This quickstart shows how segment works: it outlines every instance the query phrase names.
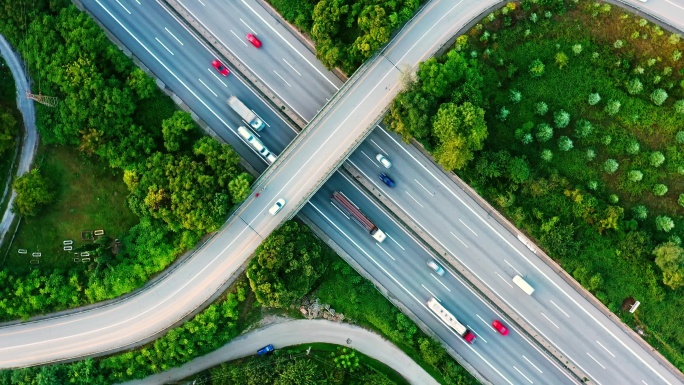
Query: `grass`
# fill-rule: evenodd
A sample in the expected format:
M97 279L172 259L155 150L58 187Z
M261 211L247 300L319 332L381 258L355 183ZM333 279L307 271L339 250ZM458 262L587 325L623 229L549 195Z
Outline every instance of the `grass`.
M62 240L74 240L74 249L87 248L92 242L81 240L81 231L103 229L107 237L118 238L137 222L137 218L128 209L125 201L128 191L120 175L112 175L112 171L102 162L90 158L86 158L75 149L58 146L44 146L39 152L36 163L43 173L53 184L56 194L56 201L34 218L23 218L5 263L5 267L16 272L26 271L29 267L38 266L44 270L73 267L72 251L63 251ZM40 265L29 265L29 257L17 253L20 248L28 250L29 254L36 251L41 252Z

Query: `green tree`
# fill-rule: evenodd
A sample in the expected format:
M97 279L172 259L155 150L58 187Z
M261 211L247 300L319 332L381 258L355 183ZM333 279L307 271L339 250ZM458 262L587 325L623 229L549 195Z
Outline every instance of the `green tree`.
M14 118L8 110L0 110L0 156L1 156L15 145L16 141L15 141L17 133L18 132L16 119Z
M562 128L567 127L570 121L570 114L563 110L561 110L555 113L554 114L554 122L557 128Z
M617 100L609 100L605 108L605 112L610 116L614 116L618 113L621 106L621 103Z
M593 126L590 121L589 121L585 119L579 119L576 123L575 125L575 129L574 133L575 137L582 139L585 138L589 137L593 131Z
M433 132L439 143L435 155L438 162L448 170L457 170L462 168L468 161L473 159L475 151L481 150L488 133L484 117L484 109L475 106L468 101L459 106L452 103L446 103L441 105L438 111L433 124Z
M628 154L632 155L636 155L638 154L640 150L640 146L639 142L635 140L632 140L627 143L625 150Z
M550 162L553 158L553 154L551 150L547 149L544 149L541 153L541 159L546 162Z
M655 256L655 263L663 272L663 282L667 285L674 289L684 286L684 249L671 242L667 242L656 247L653 252Z
M601 99L600 95L597 93L590 93L588 99L588 104L592 106L593 106L599 103Z
M143 70L138 67L134 67L129 74L126 80L126 85L134 91L137 96L140 100L150 98L148 97L152 96L157 89L154 79L146 74Z
M532 77L533 77L537 78L542 76L544 72L545 68L545 66L542 61L538 59L534 59L531 63L529 67L529 71Z
M648 214L648 210L645 206L641 205L636 205L638 206L634 206L632 210L634 218L638 220L642 220L646 219Z
M664 215L656 217L655 224L656 222L656 227L659 231L668 232L672 230L675 226L674 222L673 221L670 217Z
M513 183L519 184L524 182L528 180L531 175L531 171L528 163L525 158L518 157L514 157L510 162L508 166L509 177Z
M191 131L195 126L192 117L189 113L182 111L175 111L173 115L169 118L164 120L162 123L162 131L165 148L170 152L176 152L187 143L188 137L187 133Z
M655 184L653 188L653 191L654 195L658 196L662 196L666 194L668 190L667 186L663 184Z
M231 180L228 185L229 190L232 197L233 204L237 204L245 200L249 196L250 192L250 187L253 180L254 179L252 175L247 173L240 173L236 178Z
M543 143L548 141L549 140L553 137L553 129L550 125L545 123L540 123L542 124L537 125L537 130L536 137L538 142Z
M643 174L641 171L637 170L630 170L627 175L628 179L631 181L636 183L637 182L641 181L643 178Z
M662 105L666 100L668 96L667 92L664 90L659 88L659 89L654 90L650 97L653 103L658 106Z
M555 56L555 64L561 69L566 66L568 65L569 59L568 57L565 53L561 52L557 52Z
M643 85L642 82L638 79L634 78L627 83L627 91L632 95L640 94L643 89Z
M441 345L432 339L426 338L419 338L418 343L421 354L424 360L429 364L433 366L437 366L446 358L446 354L444 350Z
M36 216L43 207L53 202L55 198L55 194L48 179L44 177L38 168L35 168L24 174L18 178L12 183L12 187L15 191L17 195L12 207L12 211L26 217Z
M536 114L540 115L541 116L545 115L548 111L548 105L544 102L537 102L539 103L535 103L534 109Z
M614 173L618 170L619 164L615 159L607 159L604 163L604 171L610 174Z
M560 150L563 151L567 151L571 150L574 146L572 140L566 136L561 136L558 141L558 145Z
M650 154L649 161L649 163L654 167L658 167L662 165L665 160L665 156L659 151L655 151Z

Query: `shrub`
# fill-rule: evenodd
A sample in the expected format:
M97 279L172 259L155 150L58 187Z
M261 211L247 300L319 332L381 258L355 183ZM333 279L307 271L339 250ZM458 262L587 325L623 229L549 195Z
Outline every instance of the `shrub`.
M624 41L619 39L615 41L613 45L614 45L614 48L619 49L623 48L624 44Z
M529 144L533 142L533 137L531 133L525 133L520 140L524 144Z
M501 108L499 114L496 116L500 119L498 120L504 121L506 120L510 113L510 111L504 106L502 107Z
M684 129L683 131L679 131L675 136L676 142L680 144L684 144Z
M554 122L557 128L562 128L567 127L570 121L570 114L563 110L561 110L555 113L554 114Z
M579 55L582 51L582 45L580 44L576 44L572 46L572 50L575 55Z
M684 194L680 194L678 198L678 203L680 206L684 207Z
M643 178L643 174L641 171L637 170L630 170L627 176L629 180L636 183L637 182L641 181Z
M679 42L681 38L680 34L674 33L668 37L668 42L673 45L677 45Z
M590 148L586 150L586 155L587 161L591 161L595 158L596 154L594 149Z
M545 65L539 59L535 59L535 61L534 59L530 65L529 70L529 71L532 77L541 77L543 74L545 69Z
M651 166L656 167L658 167L662 165L665 160L665 156L659 151L654 151L656 152L651 153L649 163L650 161Z
M551 11L547 11L544 13L544 17L548 19L550 19L552 16L553 15Z
M574 146L572 141L569 137L565 136L561 136L558 141L558 145L560 150L563 151L567 151L571 150Z
M591 181L589 181L587 185L590 190L596 190L598 187L598 182L593 180Z
M616 194L613 194L609 195L608 199L611 204L617 204L619 202L619 198Z
M537 102L534 107L535 113L541 116L545 115L548 111L548 107L546 103L544 102Z
M651 93L650 97L653 103L658 106L662 105L666 100L668 96L667 92L664 90L659 88L655 90Z
M533 13L531 14L529 19L534 23L536 23L538 20L538 15L535 13Z
M553 136L553 129L550 125L545 123L542 123L537 126L537 131L536 135L538 142L542 143L546 142L552 138Z
M576 122L575 127L575 131L574 133L576 138L585 138L589 136L593 131L593 128L592 123L585 119L581 119Z
M675 226L673 221L670 217L663 215L662 216L658 216L655 221L656 227L659 231L668 232L672 230Z
M635 95L640 93L643 89L643 85L641 81L639 79L635 78L633 79L627 83L627 90L631 95Z
M621 106L621 103L617 100L610 100L607 104L605 108L605 112L610 116L612 116L618 113Z
M541 159L546 162L550 162L552 160L553 156L553 155L552 151L548 149L544 149L541 153Z
M682 52L678 50L674 50L672 54L672 60L675 61L675 62L680 60L682 56Z
M519 103L521 100L521 94L519 91L511 89L509 93L509 100L513 102L514 103Z
M663 184L655 184L653 188L653 191L654 195L658 196L662 196L666 194L668 190L667 186Z
M555 56L555 62L558 66L561 69L567 65L569 61L569 59L567 55L562 52L558 52Z
M612 136L607 134L602 137L601 142L606 146L610 145L612 141Z
M634 219L639 220L644 220L647 218L648 214L648 209L643 205L638 205L634 207L633 207L632 211Z
M639 153L640 149L640 145L638 141L634 140L632 140L627 144L625 149L627 153L631 155L635 155Z
M604 171L610 174L611 174L615 173L618 169L619 167L619 163L614 159L607 159L604 163Z
M684 114L684 99L680 100L679 100L674 103L674 109L676 113L680 114Z
M599 103L601 99L600 95L597 93L590 93L588 97L588 101L589 105L593 106Z

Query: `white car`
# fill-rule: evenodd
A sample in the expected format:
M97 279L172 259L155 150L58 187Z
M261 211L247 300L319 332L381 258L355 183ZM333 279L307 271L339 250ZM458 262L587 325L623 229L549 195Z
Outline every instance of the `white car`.
M438 275L442 276L445 274L445 270L436 262L433 260L428 260L427 263L427 265L435 271Z
M269 210L269 212L270 214L275 216L282 208L285 204L286 202L283 198L279 198Z
M238 131L239 135L253 147L257 150L257 152L268 159L271 154L270 152L263 144L259 139L253 136L251 132L244 127L240 126L237 131Z
M377 154L376 156L376 160L381 163L384 167L388 169L391 168L392 164L385 156L381 154Z

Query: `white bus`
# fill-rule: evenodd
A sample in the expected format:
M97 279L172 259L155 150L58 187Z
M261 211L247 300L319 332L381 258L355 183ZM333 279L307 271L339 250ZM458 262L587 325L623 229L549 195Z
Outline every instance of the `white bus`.
M527 294L531 296L534 291L534 288L525 281L521 276L517 275L515 275L512 280L519 287Z
M437 315L449 326L453 329L463 338L469 343L472 343L476 336L463 325L448 311L433 297L427 301L427 306Z

